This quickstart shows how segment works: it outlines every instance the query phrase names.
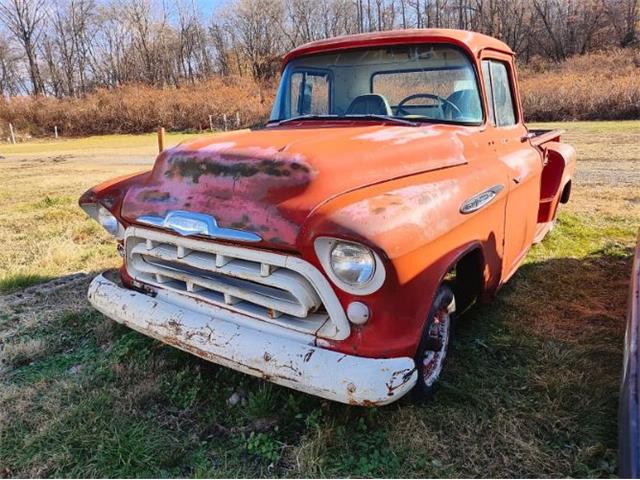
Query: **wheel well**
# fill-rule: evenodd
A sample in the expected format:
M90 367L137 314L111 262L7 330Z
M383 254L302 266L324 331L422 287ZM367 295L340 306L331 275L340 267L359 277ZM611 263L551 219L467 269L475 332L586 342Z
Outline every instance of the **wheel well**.
M564 187L560 198L560 203L566 204L569 201L571 192L571 181L570 179Z
M484 260L482 251L479 246L462 255L450 269L445 278L445 283L450 287L454 294L456 302L456 311L458 314L464 312L467 308L473 304L482 292L484 285Z

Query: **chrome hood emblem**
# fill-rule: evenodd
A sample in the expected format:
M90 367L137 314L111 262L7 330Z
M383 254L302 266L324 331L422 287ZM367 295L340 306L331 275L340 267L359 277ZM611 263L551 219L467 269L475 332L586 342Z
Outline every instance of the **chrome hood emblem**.
M257 233L253 232L219 227L215 218L206 214L177 210L167 212L165 217L150 215L144 215L137 218L138 222L153 226L172 230L183 236L200 235L218 239L235 241L256 242L263 240Z

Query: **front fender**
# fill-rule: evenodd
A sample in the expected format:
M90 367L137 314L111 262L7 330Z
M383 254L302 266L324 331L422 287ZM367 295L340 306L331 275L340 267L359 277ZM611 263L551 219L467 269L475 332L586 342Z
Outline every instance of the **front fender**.
M499 182L499 172L488 169L471 169L465 165L388 182L345 194L325 204L315 212L301 231L302 237L298 243L306 258L315 260L316 266L321 267L312 249L313 241L317 236L328 236L361 242L375 249L383 260L387 271L385 282L376 293L360 297L348 294L333 286L345 309L349 302L357 300L368 305L372 313L370 321L362 327L355 327L351 336L347 340L334 343L333 348L365 356L414 355L435 291L448 271L465 252L474 247L481 247L485 261L484 283L488 291L494 290L499 283L506 194L505 188L487 207L469 214L462 214L459 209L465 200Z
M80 206L93 203L100 203L110 211L123 225L127 226L129 222L123 220L120 213L123 201L126 193L132 185L142 181L151 173L149 171L145 171L118 177L108 180L91 188L81 195L78 202Z

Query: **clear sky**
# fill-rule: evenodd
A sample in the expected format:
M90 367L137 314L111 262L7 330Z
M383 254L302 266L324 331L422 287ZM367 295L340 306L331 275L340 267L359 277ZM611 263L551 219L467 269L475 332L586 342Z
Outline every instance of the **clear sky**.
M195 0L195 1L202 13L205 17L210 17L213 11L226 3L226 0Z

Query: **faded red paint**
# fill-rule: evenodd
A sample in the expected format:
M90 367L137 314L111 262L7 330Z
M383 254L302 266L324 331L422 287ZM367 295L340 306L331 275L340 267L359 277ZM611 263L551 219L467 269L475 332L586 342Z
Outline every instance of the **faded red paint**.
M308 43L293 50L284 57L283 66L289 61L298 57L318 53L366 47L434 43L444 43L456 45L464 49L472 56L476 57L484 50L492 50L512 55L513 51L503 42L492 37L475 32L449 29L407 29L399 31L374 32L336 37Z
M575 170L575 150L559 141L559 131L528 139L523 119L512 51L501 41L479 34L448 30L414 30L357 35L311 43L289 53L284 60L313 53L372 46L443 42L463 47L479 73L484 58L506 61L514 74L511 80L516 93L517 125L499 128L487 123L480 126L443 125L401 126L381 122L307 121L207 137L182 144L161 154L150 173L94 188L81 201L101 201L128 226L142 215L163 215L170 210L186 210L214 215L220 226L255 231L265 239L251 247L292 251L323 271L312 246L316 237L327 236L362 242L374 249L384 261L387 274L384 286L372 295L356 296L333 287L344 308L354 299L366 303L373 314L364 326L353 325L350 337L340 341L318 340L319 345L349 354L382 358L414 355L436 289L452 266L468 252L477 248L481 261L481 300L489 299L514 273L534 241L544 236L556 214L558 203ZM502 188L493 202L475 213L462 214L459 209L469 198L496 184ZM486 97L482 95L483 109L487 110ZM480 74L480 89L485 88Z
M263 245L278 248L294 248L301 228L312 210L327 200L342 193L391 179L465 163L463 133L449 126L428 126L420 128L391 127L374 124L328 125L324 121L321 125L300 127L295 125L217 135L182 144L160 155L150 175L127 192L121 213L130 223L142 215L163 215L172 210L186 210L214 215L221 226L253 231L261 235L265 241ZM431 147L416 155L416 145L427 141Z

